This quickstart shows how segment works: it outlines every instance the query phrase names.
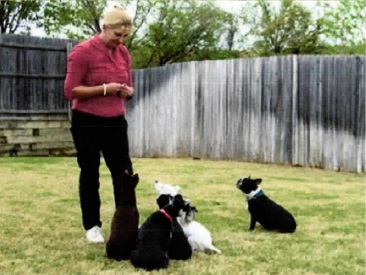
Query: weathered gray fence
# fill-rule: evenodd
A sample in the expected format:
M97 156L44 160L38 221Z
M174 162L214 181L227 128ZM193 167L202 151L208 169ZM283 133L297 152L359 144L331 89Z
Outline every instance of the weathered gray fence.
M0 37L0 56L1 60L0 75L0 89L1 93L0 102L0 114L3 116L22 116L27 113L34 114L56 114L63 113L67 107L67 102L65 101L61 92L63 88L63 82L65 77L67 57L66 46L68 41L63 39L39 38L26 36L8 35L1 34Z
M9 35L0 34L0 156L9 155L13 156L20 155L58 155L73 154L75 150L71 139L69 121L67 111L69 105L62 94L66 69L67 57L67 43L75 44L75 41L61 39L41 38L25 36Z
M331 169L365 172L365 56L285 56L277 57L181 63L157 68L133 71L136 95L128 104L128 113L130 144L132 155L138 157L189 157L282 163ZM72 149L67 119L68 104L63 96L63 82L66 69L67 44L71 41L2 35L0 39L0 156L12 153L36 154L42 147L45 153L61 149L54 154L65 154ZM61 119L63 132L58 134L44 130L52 123L54 131ZM41 129L34 127L34 120L42 120ZM42 131L46 131L46 137L42 137Z
M280 57L194 62L171 65L159 68L136 71L134 80L137 94L129 105L130 139L132 151L135 156L197 157L202 158L240 160L261 162L282 163L331 169L365 172L365 56L286 56Z

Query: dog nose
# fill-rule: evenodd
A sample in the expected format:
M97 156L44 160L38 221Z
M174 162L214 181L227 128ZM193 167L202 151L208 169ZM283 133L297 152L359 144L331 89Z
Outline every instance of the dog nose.
M242 179L240 179L238 180L236 185L239 187L240 187L242 183Z

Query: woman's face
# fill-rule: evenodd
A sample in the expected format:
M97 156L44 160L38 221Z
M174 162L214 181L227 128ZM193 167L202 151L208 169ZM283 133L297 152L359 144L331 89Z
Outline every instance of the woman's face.
M118 45L123 44L128 35L127 31L125 29L127 28L120 27L116 28L106 27L105 30L106 43L108 47L113 48L117 47Z

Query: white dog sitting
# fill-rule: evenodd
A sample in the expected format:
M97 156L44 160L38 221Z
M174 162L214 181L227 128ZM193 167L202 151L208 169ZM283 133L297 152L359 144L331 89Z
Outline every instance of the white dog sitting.
M198 251L209 252L220 253L222 252L212 244L212 240L210 232L201 224L194 220L197 211L196 207L195 207L188 204L183 207L183 212L184 212L183 216L176 218L182 227L185 234L191 246L193 251Z
M178 194L181 188L177 185L166 184L162 183L157 180L156 179L154 186L155 184L155 189L157 192L159 196L164 194L165 195L170 195L174 197L174 196Z

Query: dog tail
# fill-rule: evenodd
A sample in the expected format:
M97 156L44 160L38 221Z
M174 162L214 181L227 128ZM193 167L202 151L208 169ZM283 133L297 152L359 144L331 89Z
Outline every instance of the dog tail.
M221 250L220 250L213 245L212 244L209 248L209 250L215 253L220 254L221 252Z

